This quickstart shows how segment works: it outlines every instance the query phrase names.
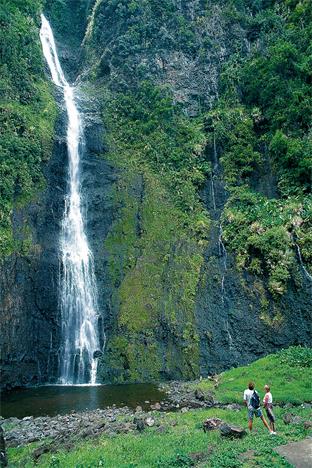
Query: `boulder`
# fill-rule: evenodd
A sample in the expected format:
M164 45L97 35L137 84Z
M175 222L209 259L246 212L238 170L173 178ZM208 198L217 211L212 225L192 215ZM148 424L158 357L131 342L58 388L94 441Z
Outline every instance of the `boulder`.
M52 446L50 445L47 445L39 447L33 451L33 458L36 463L38 460L43 454L48 453L51 451Z
M155 420L151 417L149 417L145 419L145 424L149 427L151 427L155 425Z
M291 413L287 413L283 416L283 420L286 425L291 424L300 424L303 422L303 418L299 416L297 416Z
M4 436L4 432L2 427L0 424L0 467L6 467L8 463L6 454L5 441Z
M312 429L312 421L308 420L310 421L305 421L303 425L303 426L305 430Z
M157 402L156 403L150 406L152 410L157 410L157 411L161 410L161 404Z
M230 425L225 423L222 423L219 428L221 435L221 436L225 437L234 438L243 438L246 434L246 430L242 428L235 426Z
M203 422L203 428L204 432L205 432L218 429L223 422L221 419L217 418L209 418Z
M205 401L205 396L204 392L200 389L196 389L194 393L195 398L200 401Z
M166 426L162 425L161 425L157 428L157 432L161 434L165 433L167 430Z
M226 408L233 411L240 411L241 409L241 405L237 404L238 403L234 403L232 404L226 405Z
M133 422L134 422L135 425L137 430L140 432L142 432L145 428L145 424L143 419L139 418L134 418Z

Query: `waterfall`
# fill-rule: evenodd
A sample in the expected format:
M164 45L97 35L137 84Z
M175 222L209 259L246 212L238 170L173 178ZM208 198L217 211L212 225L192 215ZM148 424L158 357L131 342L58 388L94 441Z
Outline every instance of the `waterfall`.
M227 252L223 242L223 234L221 222L220 221L219 228L219 234L218 241L219 255L223 260L223 271L221 281L221 287L222 301L224 304L224 298L225 288L224 284L225 280L225 276L227 269Z
M306 268L303 262L302 258L301 251L298 244L295 241L295 245L299 261L301 267L307 279L311 282L312 282L312 277Z
M53 82L63 93L68 119L67 129L68 171L68 190L65 199L65 205L61 228L60 247L61 268L59 286L59 303L62 321L62 338L60 374L60 383L65 384L96 383L97 361L97 351L99 350L97 293L92 254L89 247L84 227L82 208L82 199L80 189L80 159L83 142L83 134L81 118L75 102L75 90L67 82L59 61L52 30L49 23L45 17L41 15L42 24L40 32L40 37L44 55L49 67Z

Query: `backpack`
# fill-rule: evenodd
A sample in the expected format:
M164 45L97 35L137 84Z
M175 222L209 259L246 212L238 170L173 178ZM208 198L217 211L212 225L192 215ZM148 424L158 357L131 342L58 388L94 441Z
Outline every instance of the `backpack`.
M255 389L251 397L250 402L250 406L256 409L260 408L260 398L256 390Z

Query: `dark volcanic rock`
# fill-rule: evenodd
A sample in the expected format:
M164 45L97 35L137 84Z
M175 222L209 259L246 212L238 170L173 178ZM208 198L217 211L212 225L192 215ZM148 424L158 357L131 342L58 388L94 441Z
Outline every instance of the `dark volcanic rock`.
M136 429L140 432L142 432L145 428L145 423L143 419L141 418L134 418L134 423L136 427Z
M286 425L291 424L300 424L303 422L303 418L299 416L291 414L292 413L287 413L283 416L283 420Z
M221 170L218 164L218 148L216 156L211 148L211 161L213 165L216 161L212 192L212 181L207 181L206 187L202 194L202 198L210 214L212 221L209 241L205 254L205 260L201 275L197 298L196 313L197 328L200 336L200 371L203 376L211 375L232 367L246 364L267 354L292 344L310 345L311 339L312 302L311 285L300 273L298 265L294 266L293 277L300 277L300 282L290 279L287 291L279 300L277 304L266 288L265 278L261 280L245 272L238 272L233 254L224 250L224 245L220 243L220 217L227 199L227 195L222 178Z
M56 136L53 153L49 161L44 168L44 174L46 178L46 189L38 196L37 200L22 208L15 210L13 214L13 228L15 238L30 239L30 246L22 255L14 254L4 260L1 265L0 278L0 301L2 313L1 322L1 367L2 373L1 386L8 388L28 384L36 384L47 381L48 377L52 381L56 378L58 361L59 334L60 326L57 305L57 290L59 266L58 253L58 243L60 226L63 210L63 203L66 184L66 167L67 155L66 146L62 135L64 124L64 117L62 113L56 127Z
M6 467L8 462L7 463L6 449L5 445L4 432L2 427L0 424L0 467Z
M203 428L204 432L205 432L218 429L223 422L221 419L217 418L208 418L203 424Z
M246 434L246 430L239 427L229 425L225 423L221 425L219 429L222 436L232 438L243 438Z
M196 389L194 393L196 399L201 400L199 401L203 401L205 400L205 396L203 391L199 389Z

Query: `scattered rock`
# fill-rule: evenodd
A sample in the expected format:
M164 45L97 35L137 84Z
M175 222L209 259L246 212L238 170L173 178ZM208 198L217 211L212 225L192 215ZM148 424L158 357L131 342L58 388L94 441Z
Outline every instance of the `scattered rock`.
M126 407L120 408L101 409L77 413L73 412L66 415L58 415L54 417L43 417L22 419L12 418L1 421L4 425L12 428L6 432L5 437L7 445L11 447L22 446L35 441L43 441L47 438L57 441L58 445L68 443L71 438L77 438L77 434L84 438L97 436L104 432L112 431L112 433L123 432L128 432L136 427L132 423L128 426L127 424L118 422L118 418L126 416L133 417L133 411ZM12 421L15 426L12 427Z
M249 460L250 460L254 457L255 453L255 450L251 449L245 452L240 454L239 457L240 459L244 461Z
M155 404L150 406L152 410L157 410L157 411L161 410L161 406L160 403L156 402Z
M283 417L283 419L284 423L288 425L289 424L300 424L303 422L303 418L299 416L297 416L291 413L286 413Z
M143 411L142 407L138 405L135 410L137 412L142 412Z
M246 434L246 430L242 428L236 426L232 426L228 424L224 423L222 424L221 424L219 428L221 435L222 436L232 438L241 438L245 436Z
M145 419L145 424L149 427L151 427L155 425L155 420L153 418L149 417Z
M232 403L234 404L230 404L226 405L226 409L232 410L235 411L240 411L241 409L241 405L240 405L236 403Z
M6 453L5 441L4 436L4 432L2 427L0 424L0 466L2 467L6 467L8 463Z
M208 418L203 424L203 428L204 432L205 432L218 429L223 422L221 419L217 418Z
M43 454L48 453L52 451L54 451L51 445L47 445L39 447L33 451L33 458L36 462Z
M312 429L312 421L305 421L303 425L305 430Z
M182 407L181 409L181 413L185 413L189 411L189 408L187 407Z
M205 396L203 391L200 389L196 389L194 393L195 398L200 401L204 401L205 400Z
M134 418L134 421L133 421L135 425L137 430L140 432L142 432L145 428L145 424L143 419L139 418Z
M292 408L294 405L291 403L286 403L284 406L284 408L289 409L287 408Z
M162 434L166 432L167 428L163 425L161 425L157 428L157 432Z
M193 452L188 454L189 458L196 464L204 461L208 459L209 453L205 452Z

